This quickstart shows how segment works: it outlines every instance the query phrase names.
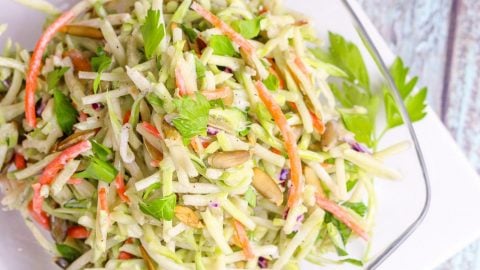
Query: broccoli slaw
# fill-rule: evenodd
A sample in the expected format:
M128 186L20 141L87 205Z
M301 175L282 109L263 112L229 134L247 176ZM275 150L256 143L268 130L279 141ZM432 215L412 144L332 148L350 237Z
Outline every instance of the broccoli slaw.
M376 152L376 143L383 134L376 136L374 120L379 102L372 92L362 59L360 64L341 60L355 58L358 48L340 36L330 32L330 52L318 37L308 19L284 9L280 1L207 0L191 1L104 0L100 1L80 1L71 9L50 19L33 52L8 42L0 59L0 166L5 193L2 203L9 208L19 210L39 243L56 257L56 264L65 269L297 269L299 261L306 260L319 265L350 263L361 266L369 259L369 240L374 230L376 200L373 185L374 178L399 179L401 173L384 165L382 160L408 146L404 142ZM389 129L402 124L385 94L385 106L393 117L387 118ZM363 256L349 254L349 244L357 238L363 246ZM402 61L396 63L398 69L405 70ZM41 231L50 231L52 242Z

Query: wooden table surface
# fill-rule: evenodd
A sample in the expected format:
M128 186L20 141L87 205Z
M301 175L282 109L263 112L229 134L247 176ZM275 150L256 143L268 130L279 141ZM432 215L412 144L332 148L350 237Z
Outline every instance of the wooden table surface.
M474 166L480 173L480 0L359 0L363 7L383 36L389 43L390 47L410 65L412 74L420 76L420 84L429 86L429 102L441 118L455 139ZM471 270L480 269L480 241L467 248L459 254L442 265L436 270Z

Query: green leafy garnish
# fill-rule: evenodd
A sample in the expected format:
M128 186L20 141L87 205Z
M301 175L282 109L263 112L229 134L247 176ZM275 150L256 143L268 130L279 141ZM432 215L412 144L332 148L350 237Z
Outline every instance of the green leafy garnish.
M87 178L105 182L110 184L114 180L118 173L118 172L112 164L99 158L95 156L90 159L90 162L86 170L76 174L77 177L82 178Z
M271 74L267 77L267 78L263 80L264 85L268 88L266 89L272 90L270 91L275 91L279 89L279 81L277 77L275 75Z
M232 23L232 28L237 32L247 39L252 39L258 36L260 32L260 23L262 19L262 17L256 17L256 18L248 20L237 20Z
M59 254L69 262L72 262L82 255L82 253L76 249L68 245L62 244L56 244L56 248Z
M68 97L58 90L54 90L54 112L58 123L60 127L65 134L71 134L73 126L77 121L78 112L73 106L71 102Z
M353 43L348 41L340 35L329 32L330 46L330 52L335 61L338 66L348 74L350 81L354 81L358 80L359 85L363 87L368 90L370 89L370 82L368 72L360 51L357 46Z
M69 69L68 67L63 67L59 69L55 69L47 74L47 82L48 88L49 90L53 90L58 84L60 80L63 76Z
M368 209L366 205L362 202L353 203L351 202L346 202L342 205L351 209L359 215L363 217L366 215Z
M337 262L342 263L349 263L356 266L362 267L364 265L362 261L356 259L348 258L349 259L344 259Z
M195 97L191 97L187 96L180 99L173 100L178 112L178 116L173 120L173 124L182 136L185 143L189 142L191 138L197 135L205 135L207 128L209 111L211 107L207 99L202 95L197 93Z
M169 221L173 219L174 213L174 209L176 205L176 194L172 194L165 197L152 200L145 202L140 202L139 206L141 211L146 214L151 216L158 220L165 220Z
M97 72L98 73L94 81L93 86L94 93L96 93L98 89L100 83L101 75L104 71L108 69L112 63L112 59L106 55L105 51L100 47L97 48L96 56L91 59L92 66L93 70Z
M237 53L235 50L231 41L227 36L223 35L214 35L210 38L209 42L209 46L213 49L214 54L222 56L230 56L232 57L237 55Z
M161 188L161 186L162 186L160 182L156 182L158 183L155 183L149 186L145 191L143 195L143 199L145 199L149 198L150 195L155 191Z
M111 157L113 153L111 149L99 143L95 140L90 140L90 141L92 145L92 152L93 152L95 156L104 161L106 161Z
M391 67L390 70L392 77L408 112L410 119L414 122L421 120L426 116L426 106L427 88L425 87L414 93L412 93L418 81L418 76L408 80L407 75L408 77L409 68L404 65L403 61L399 58L397 58ZM403 121L396 103L390 91L385 88L384 91L384 99L386 114L388 128L393 128L403 124Z
M356 178L355 180L351 180L347 181L347 185L346 183L347 188L347 192L350 192L355 186L358 182L358 181Z
M244 196L244 198L251 207L256 207L256 194L252 187L249 187L245 193Z
M192 28L185 25L186 24L181 24L181 28L186 35L188 39L191 43L195 42L195 39L196 41L198 35L196 31Z
M348 241L349 237L350 237L352 232L350 228L346 225L337 219L330 213L327 212L325 215L325 223L331 223L337 228L340 233L343 242L345 245Z
M144 23L141 27L141 31L144 41L144 46L145 54L147 58L151 58L165 35L165 27L162 21L161 14L159 10L155 10L149 9Z

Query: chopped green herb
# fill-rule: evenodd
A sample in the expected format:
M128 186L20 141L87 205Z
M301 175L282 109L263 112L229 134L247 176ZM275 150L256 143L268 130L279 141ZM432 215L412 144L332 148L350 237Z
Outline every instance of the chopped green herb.
M55 69L47 74L47 80L48 90L52 90L57 87L58 84L60 80L63 76L69 69L68 67L63 67L59 69Z
M162 21L161 14L159 10L155 10L149 9L144 23L141 27L141 31L144 41L144 46L145 54L148 59L152 57L160 43L165 35L165 27Z
M279 89L279 83L278 79L275 75L271 74L264 80L263 81L264 84L269 90L274 91L275 91Z
M58 90L54 90L54 111L56 118L57 122L61 128L64 133L69 134L72 132L73 126L77 121L78 112L73 106L71 102L68 97Z
M83 171L75 175L81 178L87 178L105 182L110 184L114 180L118 172L112 164L94 156L90 160L88 167Z
M104 161L107 161L111 156L112 158L113 153L111 149L107 147L102 144L98 143L97 141L92 139L90 141L92 145L92 152L93 152L95 156Z
M214 54L222 56L230 56L232 57L238 55L231 41L227 36L223 35L214 35L210 38L209 42L209 46L213 49Z
M174 215L174 209L176 205L176 194L172 194L165 197L161 198L154 199L147 202L141 202L139 205L142 212L153 217L158 220L172 220Z
M363 217L365 216L368 210L367 206L362 202L353 203L351 202L346 202L342 205L351 209L359 215Z
M62 244L56 244L56 248L61 257L65 258L67 261L72 262L82 255L82 253L76 249L68 245Z
M98 89L100 83L101 75L104 71L108 69L112 63L112 59L106 55L105 51L100 47L98 47L97 50L96 56L91 59L92 66L93 70L97 72L98 73L94 81L93 88L94 92L96 93Z
M173 100L178 112L178 116L173 120L173 124L182 136L185 143L189 142L191 138L197 135L205 135L207 130L208 118L209 111L211 107L207 99L202 95L197 93L196 97L191 97L187 96L180 99Z
M260 23L262 19L262 17L256 17L256 18L248 20L237 20L232 23L232 28L237 32L247 39L252 39L258 36L260 32Z

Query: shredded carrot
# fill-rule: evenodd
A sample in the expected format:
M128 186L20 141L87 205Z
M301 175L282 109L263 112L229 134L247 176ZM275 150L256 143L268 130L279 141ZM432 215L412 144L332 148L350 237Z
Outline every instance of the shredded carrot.
M125 195L125 184L123 175L120 173L116 176L115 181L115 183L117 191L117 193L122 201L126 203L129 203L130 201L127 195Z
M73 49L66 52L65 55L71 59L73 66L75 71L92 71L92 67L89 60L78 50L74 49Z
M310 74L310 73L305 65L299 56L297 56L294 61L295 63L302 73L303 73L307 76L311 75Z
M202 93L205 97L207 100L211 100L222 99L229 97L231 95L233 95L233 93L230 87L226 86L225 87L221 87L217 89L214 91L203 91Z
M175 75L176 85L178 89L180 97L181 96L190 95L190 94L186 88L184 79L181 71L179 67L176 67L175 70Z
M120 251L119 256L118 254L118 259L121 260L128 260L134 258L135 256L129 253L124 251Z
M288 125L286 117L279 106L266 88L263 83L257 81L255 84L260 98L269 111L280 131L285 142L285 146L290 161L291 175L291 184L287 206L290 207L294 205L298 200L302 191L301 183L302 175L302 171L301 160L299 156L295 137L289 125Z
M28 205L28 211L31 217L40 225L45 229L48 230L50 230L50 220L48 216L45 212L42 211L39 213L33 210L33 202L30 202Z
M156 127L151 124L147 122L142 122L142 127L146 129L145 130L153 135L158 138L161 138L161 134L160 133L157 129Z
M236 238L241 246L244 254L247 259L253 259L255 256L252 249L251 245L244 227L241 223L234 219L233 224L235 230L235 234Z
M15 166L17 170L20 170L25 168L26 166L26 162L24 156L18 152L15 152L14 159Z
M42 207L44 200L40 193L42 185L40 183L36 183L32 185L33 190L32 207L33 211L38 214L40 215L43 212Z
M90 233L85 227L81 226L73 226L69 228L68 227L67 234L70 238L77 239L85 239L89 237Z
M123 120L122 118L123 124L124 124L129 122L131 115L131 110L128 110L124 115Z
M193 2L191 6L192 9L222 32L241 48L245 53L250 54L254 53L254 47L242 36L234 30L231 27L216 16L196 2Z
M79 178L71 178L66 182L69 184L73 185L77 185L81 184L83 180Z
M316 194L316 202L319 207L330 213L343 223L348 227L354 232L368 242L369 237L365 230L363 229L361 225L356 222L347 212L335 203L327 199L320 194Z
M69 22L75 17L75 13L71 11L67 11L54 21L45 31L42 35L37 42L29 63L28 71L26 76L25 97L25 115L27 124L32 127L36 127L35 100L35 91L37 87L37 80L40 73L41 68L42 64L42 58L48 44L52 39L59 29Z
M325 132L325 124L317 117L315 113L310 110L309 109L309 113L312 119L313 126L317 132L321 135ZM298 111L298 109L297 105L293 102L288 102L291 107L295 110Z
M43 185L44 184L50 184L58 173L64 166L68 161L75 158L79 155L91 149L91 144L87 139L67 148L60 153L53 161L49 163L43 171L39 179L39 183Z
M281 151L275 148L271 147L270 150L272 152L276 154L282 155L281 154L283 153Z
M325 131L325 125L316 115L316 114L311 111L310 110L311 119L312 117L313 126L317 131L319 134L323 134Z
M100 207L101 210L104 211L108 212L108 208L107 193L106 188L103 187L98 190L98 203Z

